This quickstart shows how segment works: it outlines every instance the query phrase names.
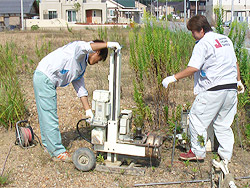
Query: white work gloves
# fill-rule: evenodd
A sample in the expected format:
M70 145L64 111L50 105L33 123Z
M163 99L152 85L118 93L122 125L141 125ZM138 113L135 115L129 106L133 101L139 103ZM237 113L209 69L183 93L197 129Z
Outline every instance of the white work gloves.
M87 109L89 110L86 110L86 117L89 119L85 120L89 123L91 123L93 121L94 115L91 109Z
M117 42L107 42L107 48L115 48L116 50L116 52L122 49L121 48L121 47L119 43Z
M166 77L162 82L163 86L163 87L167 88L169 84L177 81L177 80L174 76L174 75Z
M241 80L239 81L237 81L237 85L238 95L240 93L244 93L245 89L243 84L242 84Z

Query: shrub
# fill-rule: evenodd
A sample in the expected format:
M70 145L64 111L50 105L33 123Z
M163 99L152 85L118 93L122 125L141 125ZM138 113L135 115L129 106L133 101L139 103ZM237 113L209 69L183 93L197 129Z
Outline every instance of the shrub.
M32 25L31 28L32 31L35 31L39 29L39 26L37 25Z

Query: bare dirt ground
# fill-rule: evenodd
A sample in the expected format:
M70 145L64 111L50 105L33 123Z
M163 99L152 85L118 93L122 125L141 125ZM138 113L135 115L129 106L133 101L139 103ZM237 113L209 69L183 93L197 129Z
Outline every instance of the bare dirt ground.
M53 162L47 154L39 145L25 150L18 146L14 146L15 138L15 134L14 129L10 130L6 130L0 126L0 144L1 148L0 163L0 172L2 172L4 162L11 146L13 146L11 150L4 170L4 174L9 176L8 184L4 187L83 187L94 188L128 187L132 187L136 184L182 181L205 179L210 179L210 170L213 154L208 151L205 161L200 163L192 162L188 164L178 160L178 156L181 151L177 146L175 153L173 166L170 165L171 161L172 141L166 141L163 146L162 161L158 167L144 167L146 170L145 175L138 176L134 175L126 175L122 173L117 174L113 173L99 172L95 170L88 172L82 172L76 169L73 163ZM84 114L79 100L71 84L65 88L58 88L58 111L60 127L63 143L72 155L75 150L81 147L90 147L89 143L81 139L73 140L77 136L76 129L76 124ZM36 109L31 75L22 75L20 78L20 83L25 96L29 114L29 121L36 134L40 137L40 132ZM89 66L85 76L87 88L91 97L94 89L106 89L107 84L108 66L108 61L101 65L94 67ZM250 176L250 152L246 151L235 145L232 161L229 165L230 172L236 177ZM124 65L122 75L122 86L121 109L133 108L134 104L133 102L132 75L127 71L128 67L128 63ZM185 91L185 95L192 96L192 87L190 79L180 83L171 94L171 98L179 98ZM207 188L212 185L208 182L202 183L167 185L145 186L146 187L161 187L182 188L201 187ZM236 183L239 187L250 187L250 179L244 180L237 180ZM128 62L128 57L125 53L122 62Z

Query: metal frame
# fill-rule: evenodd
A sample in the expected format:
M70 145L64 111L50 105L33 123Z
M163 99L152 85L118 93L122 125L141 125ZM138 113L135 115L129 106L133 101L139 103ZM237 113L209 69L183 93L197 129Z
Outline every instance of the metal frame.
M94 150L97 151L103 152L107 152L107 160L112 162L117 161L117 154L129 155L145 157L146 153L146 147L144 146L133 145L132 143L118 143L118 131L120 116L120 95L121 73L121 52L119 51L113 51L110 56L110 73L108 78L109 80L109 91L111 95L111 100L110 98L111 106L111 112L106 129L107 129L107 141L105 141L103 145L94 145Z

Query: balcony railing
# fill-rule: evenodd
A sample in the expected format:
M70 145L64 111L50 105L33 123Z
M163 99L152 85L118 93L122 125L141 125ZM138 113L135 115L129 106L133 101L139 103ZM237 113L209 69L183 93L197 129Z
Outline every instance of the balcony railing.
M52 14L54 15L48 14L43 14L43 19L54 19L58 18L58 14Z
M200 10L206 10L206 6L204 5L199 5L198 8Z
M83 3L90 3L93 2L91 0L83 0ZM101 0L101 3L106 3L106 0ZM94 2L94 1L93 1Z

